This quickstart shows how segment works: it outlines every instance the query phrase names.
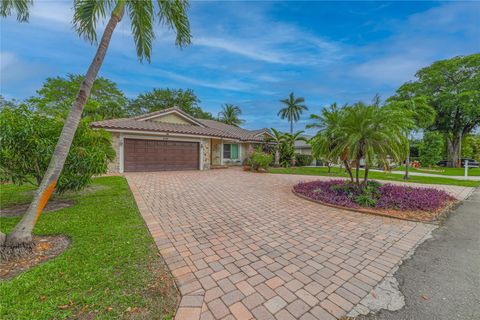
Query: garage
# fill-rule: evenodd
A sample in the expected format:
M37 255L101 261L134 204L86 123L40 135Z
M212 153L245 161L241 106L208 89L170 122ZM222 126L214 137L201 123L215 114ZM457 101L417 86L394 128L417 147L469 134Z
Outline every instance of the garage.
M200 161L199 156L199 143L195 142L139 139L124 139L124 172L144 172L163 171L186 170L198 170Z

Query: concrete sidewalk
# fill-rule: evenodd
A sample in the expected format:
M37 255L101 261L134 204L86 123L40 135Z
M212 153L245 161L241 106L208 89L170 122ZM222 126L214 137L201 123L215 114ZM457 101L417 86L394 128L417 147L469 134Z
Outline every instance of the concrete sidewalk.
M458 180L463 180L480 181L480 176L466 176L468 177L462 176L452 176L437 174L432 173L412 172L410 170L409 175L414 176L436 177L441 178L446 178ZM392 174L404 175L406 173L403 171L391 171ZM369 171L380 172L385 172L382 170L372 169Z
M400 284L400 288L405 297L406 306L400 310L395 312L385 311L359 319L382 320L386 319L409 320L445 319L452 320L480 320L480 189L478 189L453 212L444 224L433 232L433 238L420 245L411 259L404 262L394 276Z

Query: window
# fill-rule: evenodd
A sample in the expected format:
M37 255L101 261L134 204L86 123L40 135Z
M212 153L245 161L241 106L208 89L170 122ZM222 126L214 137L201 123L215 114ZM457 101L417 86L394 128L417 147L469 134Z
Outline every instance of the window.
M223 158L226 159L230 159L234 160L238 159L239 155L238 154L238 144L224 144L223 147Z

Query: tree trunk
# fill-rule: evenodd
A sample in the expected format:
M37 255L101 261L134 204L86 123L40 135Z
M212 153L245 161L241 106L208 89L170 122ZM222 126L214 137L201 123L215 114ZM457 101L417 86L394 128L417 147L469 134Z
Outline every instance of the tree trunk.
M365 170L364 179L363 183L366 185L368 181L369 168L367 163L365 163Z
M349 175L351 182L354 182L353 174L347 160L343 160L343 162L345 166L345 168Z
M275 151L275 166L277 167L279 166L280 156L280 150L279 152L278 147Z
M65 122L63 128L47 170L38 189L36 191L32 202L21 220L15 227L11 233L6 236L1 248L1 253L2 257L7 258L10 256L20 254L33 247L32 236L33 229L54 190L68 154L86 102L90 94L91 89L105 56L114 30L118 23L122 19L124 12L124 2L120 2L114 10L106 26L101 40L96 53L78 93Z
M406 159L405 164L405 174L403 178L405 179L409 179L409 172L410 156L410 151L408 150Z
M359 176L360 165L360 161L357 157L356 164L356 183L358 184L360 183Z
M459 156L459 150L461 138L461 133L456 135L453 139L449 137L447 137L447 142L448 162L448 166L451 167L460 167L459 164L460 157Z
M290 134L293 134L293 119L291 119L290 122Z

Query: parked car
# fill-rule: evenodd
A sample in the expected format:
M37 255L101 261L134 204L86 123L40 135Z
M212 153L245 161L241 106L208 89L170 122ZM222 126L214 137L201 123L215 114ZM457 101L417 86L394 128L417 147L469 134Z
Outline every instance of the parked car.
M472 159L463 158L462 160L461 158L461 166L462 168L465 167L465 161L468 161L468 167L471 168L476 168L480 167L480 163ZM437 165L441 167L445 167L448 165L448 161L447 160L444 160L437 162Z

